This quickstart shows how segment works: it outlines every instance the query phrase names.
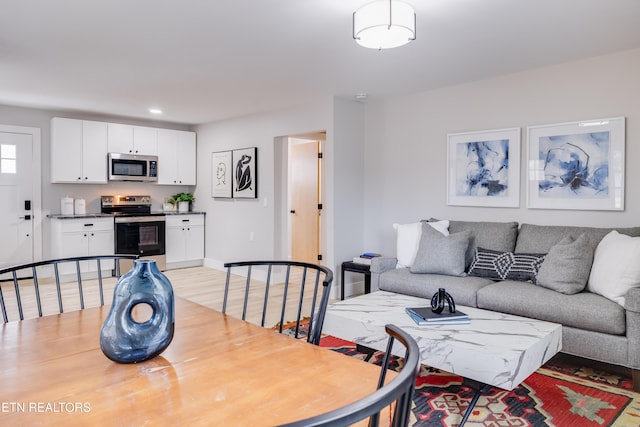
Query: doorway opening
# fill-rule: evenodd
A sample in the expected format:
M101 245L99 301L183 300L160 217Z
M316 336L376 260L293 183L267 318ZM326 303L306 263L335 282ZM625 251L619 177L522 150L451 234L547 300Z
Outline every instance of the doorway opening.
M284 171L282 178L281 228L285 232L281 244L282 253L286 258L291 260L322 264L324 248L324 243L322 237L324 228L322 211L325 207L323 203L324 179L323 152L326 139L326 132L321 131L287 136L279 138L282 162L280 169Z

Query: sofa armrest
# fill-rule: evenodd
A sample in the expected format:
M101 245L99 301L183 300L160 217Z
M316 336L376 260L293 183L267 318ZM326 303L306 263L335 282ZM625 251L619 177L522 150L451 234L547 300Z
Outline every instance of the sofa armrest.
M371 291L374 292L379 290L380 279L380 275L385 272L395 269L398 260L394 257L375 257L371 259L370 273L371 285Z
M634 287L629 290L625 296L625 310L640 313L640 288Z
M636 369L640 369L640 288L631 288L625 296L626 322L627 320L626 330L626 334L628 341L628 362L630 367Z
M384 272L395 268L398 260L394 257L375 257L371 259L371 264L370 269L371 273L377 273L379 274Z

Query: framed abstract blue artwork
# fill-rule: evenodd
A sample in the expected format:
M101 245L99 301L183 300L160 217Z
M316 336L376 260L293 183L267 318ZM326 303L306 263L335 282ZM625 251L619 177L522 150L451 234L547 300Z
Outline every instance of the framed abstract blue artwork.
M520 167L520 127L494 130L448 134L447 175L447 205L495 207L519 207Z
M625 117L612 118L528 127L528 168L527 207L535 209L620 210L624 210L625 140Z

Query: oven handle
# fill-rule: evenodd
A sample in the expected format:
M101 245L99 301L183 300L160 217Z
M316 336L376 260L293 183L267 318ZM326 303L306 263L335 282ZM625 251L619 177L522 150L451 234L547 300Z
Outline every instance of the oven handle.
M140 217L115 217L115 223L129 223L152 222L165 222L165 216L144 216Z

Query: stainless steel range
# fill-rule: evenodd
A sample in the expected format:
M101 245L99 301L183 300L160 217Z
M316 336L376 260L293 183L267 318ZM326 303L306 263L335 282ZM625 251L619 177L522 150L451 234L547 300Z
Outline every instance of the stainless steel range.
M165 248L165 216L161 213L151 213L151 196L115 196L101 196L101 213L115 215L115 254L134 254L144 258L155 259L159 268L163 271L166 267Z

